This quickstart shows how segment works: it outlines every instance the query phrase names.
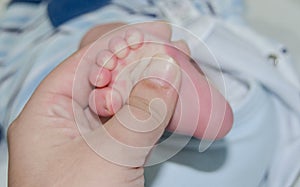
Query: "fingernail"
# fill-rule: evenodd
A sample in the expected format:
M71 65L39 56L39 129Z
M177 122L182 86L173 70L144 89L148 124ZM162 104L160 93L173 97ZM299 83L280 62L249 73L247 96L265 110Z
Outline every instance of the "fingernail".
M179 84L180 76L181 74L179 66L178 66L173 58L167 55L163 54L159 54L157 55L152 57L152 58L149 65L145 71L144 74L144 78L158 78L155 80L159 81L162 86L168 84L166 83L171 84L177 88L178 88Z

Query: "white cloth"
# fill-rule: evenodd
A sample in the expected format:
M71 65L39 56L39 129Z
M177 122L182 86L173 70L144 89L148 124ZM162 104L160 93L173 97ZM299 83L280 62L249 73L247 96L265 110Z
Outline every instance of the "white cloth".
M240 26L234 25L207 17L200 17L199 21L186 28L200 37L217 60L222 70L226 89L225 93L234 110L234 127L225 139L227 144L229 158L217 172L200 172L176 163L168 162L162 166L154 186L164 186L169 185L172 178L171 186L183 186L188 181L189 186L250 186L276 186L289 187L297 178L300 171L299 143L300 135L300 98L299 79L291 67L288 56L281 52L280 48L256 34L244 25ZM192 54L206 74L212 79L217 75L212 67L219 68L205 53L199 52L199 47L204 52L203 46L194 42L194 38L185 37L189 42ZM277 56L279 64L275 65L268 57L268 53ZM181 35L175 37L179 39Z
M300 106L299 79L293 71L287 56L280 51L280 45L276 45L259 36L245 26L237 16L224 16L223 21L204 16L203 12L194 20L193 24L184 24L187 29L203 40L217 60L218 64L211 62L211 57L199 49L205 49L187 37L191 48L193 57L204 71L220 89L230 102L234 112L234 128L224 140L215 142L206 152L200 153L194 148L188 149L198 142L194 139L183 151L169 161L146 169L146 186L192 186L252 187L256 186L285 187L291 186L300 170L299 152L300 148L299 137L300 127L299 116ZM145 4L127 3L123 0L122 6L111 5L72 20L56 29L52 28L45 13L45 5L33 5L17 4L12 6L0 22L0 28L14 27L23 32L2 32L0 36L0 78L1 82L0 91L0 123L6 127L18 114L40 81L58 64L71 53L75 51L83 34L94 25L114 21L120 21L133 22L152 19L147 14L151 13L163 16L161 10L152 5L145 6L146 1L139 1ZM275 67L269 58L270 54L277 56L279 63ZM135 10L136 14L129 14L124 6ZM174 39L182 37L181 33L174 32ZM1 153L6 154L6 145L1 147ZM23 16L19 10L26 10L27 13ZM223 73L221 77L218 68L219 64ZM7 159L1 158L1 163L5 163ZM201 6L206 4L203 0ZM29 18L23 20L25 15ZM219 8L217 12L223 12ZM220 81L223 77L225 81Z

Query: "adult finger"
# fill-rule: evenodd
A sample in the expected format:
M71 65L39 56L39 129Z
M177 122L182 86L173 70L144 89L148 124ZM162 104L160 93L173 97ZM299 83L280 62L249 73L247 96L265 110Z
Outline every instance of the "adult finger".
M131 93L126 103L105 125L100 127L94 131L85 135L84 138L93 150L106 159L119 165L134 167L139 167L143 165L148 154L162 134L167 126L171 118L175 108L178 96L178 91L181 81L181 72L179 67L171 57L165 57L164 60L160 59L152 59L149 65L144 72L143 79L136 84Z

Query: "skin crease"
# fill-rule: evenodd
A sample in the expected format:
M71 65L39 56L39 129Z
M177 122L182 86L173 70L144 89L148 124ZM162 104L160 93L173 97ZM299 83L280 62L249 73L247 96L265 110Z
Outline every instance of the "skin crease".
M99 127L95 125L97 116L88 108L88 97L92 89L88 79L91 68L89 60L84 59L92 39L87 35L82 39L81 49L76 52L68 58L52 72L47 76L34 93L18 117L9 128L8 133L9 161L8 187L61 186L110 186L139 187L144 186L143 164L151 148L136 152L129 152L125 149L117 150L113 155L121 155L129 161L136 160L131 166L124 166L111 162L96 154L97 150L92 150L83 138L89 140L93 145L98 146L110 147L105 140L105 136ZM110 118L103 126L114 138L128 145L137 147L153 145L159 138L169 123L174 112L178 96L174 87L157 79L148 79L142 81L135 86L126 105L118 112L123 112L121 116L127 116L133 114L139 119L148 118L150 101L154 98L160 98L165 102L168 110L164 119L156 117L154 121L159 126L155 130L145 133L137 133L125 128L116 117ZM159 33L161 25L152 23L152 25L143 25L142 29L146 28L148 33L167 38L169 33ZM181 78L181 72L171 68L169 73ZM77 121L84 131L84 135L79 133ZM160 106L152 109L157 113L162 113ZM111 24L107 30L120 26L120 22L116 25ZM107 45L108 41L100 41L98 46ZM95 37L99 34L96 29L91 31ZM175 81L176 88L179 89L181 82ZM87 58L92 58L94 54L90 54ZM132 125L139 125L139 120ZM230 127L225 127L224 133ZM73 84L77 80L75 88ZM77 116L73 115L75 110ZM73 95L73 91L78 94Z

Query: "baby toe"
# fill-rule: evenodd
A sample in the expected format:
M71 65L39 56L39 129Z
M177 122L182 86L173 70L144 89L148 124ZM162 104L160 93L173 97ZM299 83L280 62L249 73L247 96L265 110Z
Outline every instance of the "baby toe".
M112 75L110 71L107 69L102 67L98 67L96 64L95 66L92 70L89 76L90 83L94 86L97 87L103 87L107 85L111 82Z
M97 62L96 60L97 65L98 65L105 68L109 70L112 70L116 67L117 63L117 59L115 55L111 52L108 50L104 50L100 52L97 56Z
M114 54L119 58L124 58L128 55L129 51L129 49L127 43L123 38L119 37L114 37L116 38L112 38L109 42L109 48L112 52Z
M144 40L144 36L143 32L137 29L131 29L126 32L126 34L125 39L128 45L131 49L136 49L142 46Z
M123 101L119 93L115 91L108 87L104 87L106 88L99 89L95 89L91 92L89 100L89 105L93 112L94 112L100 116L104 117L108 117L114 115L122 106Z

